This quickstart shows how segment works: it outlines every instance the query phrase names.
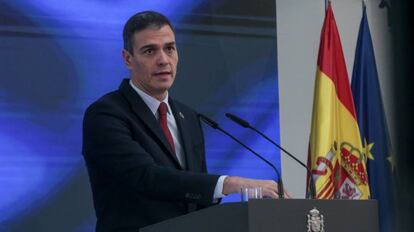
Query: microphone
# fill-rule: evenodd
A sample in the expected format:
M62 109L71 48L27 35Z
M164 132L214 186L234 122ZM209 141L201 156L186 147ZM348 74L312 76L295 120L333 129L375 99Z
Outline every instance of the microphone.
M225 115L231 120L235 122L241 126L245 128L248 128L254 131L260 135L278 148L306 169L310 179L310 189L311 199L315 199L316 197L316 188L314 180L311 172L309 168L301 161L278 144L272 140L267 136L252 126L251 127L250 123L243 119L235 115L230 113L226 113Z
M284 191L282 179L280 174L276 167L270 162L256 152L246 145L236 138L231 134L220 127L219 124L206 116L200 113L198 113L199 118L204 122L211 127L215 129L217 129L228 136L232 139L251 152L257 157L273 168L277 175L279 180L278 183L278 195L280 199L284 199Z

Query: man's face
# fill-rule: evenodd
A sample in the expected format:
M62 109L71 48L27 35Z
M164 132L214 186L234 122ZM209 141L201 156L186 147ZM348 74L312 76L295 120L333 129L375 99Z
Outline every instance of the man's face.
M176 47L174 34L171 28L167 24L159 29L153 28L148 28L135 33L132 40L133 48L133 55L125 50L123 52L124 61L131 72L131 79L135 85L148 94L160 100L164 99L168 90L174 82L178 60L178 56Z

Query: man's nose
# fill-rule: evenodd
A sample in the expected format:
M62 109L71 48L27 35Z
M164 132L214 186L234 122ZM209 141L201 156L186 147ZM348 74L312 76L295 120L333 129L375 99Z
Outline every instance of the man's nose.
M164 65L168 63L168 55L163 51L161 51L158 56L157 59L157 64L160 65Z

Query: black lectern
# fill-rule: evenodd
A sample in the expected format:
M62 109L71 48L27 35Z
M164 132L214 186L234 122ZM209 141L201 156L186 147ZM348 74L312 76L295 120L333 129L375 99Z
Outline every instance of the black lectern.
M215 206L145 227L139 231L144 232L211 232L231 231L244 232L274 232L287 231L291 232L322 231L329 232L333 231L338 232L375 232L379 231L378 224L377 202L374 200L318 200L296 199L273 200L269 199L259 199L246 202L229 203Z

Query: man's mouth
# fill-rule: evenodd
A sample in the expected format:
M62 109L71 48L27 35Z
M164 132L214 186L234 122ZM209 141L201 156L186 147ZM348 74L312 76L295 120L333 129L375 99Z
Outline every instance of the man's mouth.
M154 75L171 75L171 72L169 71L163 71L159 72L155 72Z
M168 71L162 71L160 72L156 72L152 75L159 78L170 78L172 76L172 72Z

